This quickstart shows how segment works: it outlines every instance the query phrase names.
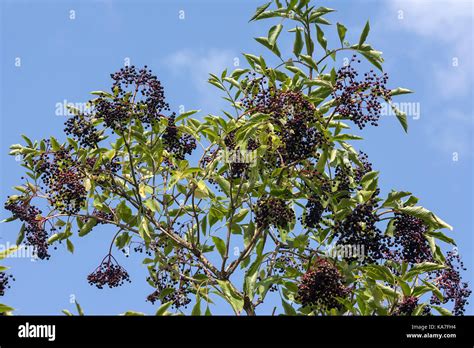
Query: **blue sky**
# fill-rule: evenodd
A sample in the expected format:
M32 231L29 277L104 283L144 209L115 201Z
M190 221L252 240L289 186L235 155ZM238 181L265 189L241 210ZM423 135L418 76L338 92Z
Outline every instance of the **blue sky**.
M240 53L269 54L252 38L266 35L272 20L247 23L260 1L138 1L1 1L0 40L1 44L0 127L0 197L5 198L19 182L22 171L15 159L7 155L9 145L21 142L20 133L37 139L60 134L66 117L56 115L57 103L87 102L91 90L106 90L110 84L109 74L121 68L127 58L136 66L148 65L163 83L168 100L174 109L201 109L203 113L217 114L225 105L218 90L206 83L208 73L246 64ZM419 202L455 227L448 234L456 239L469 271L465 273L465 278L474 284L473 227L473 94L472 40L473 12L471 1L416 0L354 1L328 0L317 3L339 11L326 17L334 23L338 21L347 25L349 41L356 42L366 20L370 19L372 29L367 41L384 54L390 87L407 87L417 92L397 99L419 108L420 115L409 115L409 134L404 134L394 117L384 117L379 127L364 130L365 141L355 146L366 152L377 170L381 171L380 183L385 192L391 188L410 191L421 198ZM18 314L60 314L61 309L73 309L70 299L77 298L88 314L117 314L130 309L154 314L155 308L143 299L153 290L144 282L147 270L140 263L140 255L118 259L130 272L133 283L120 288L99 290L88 285L85 278L96 266L103 256L114 231L104 227L85 238L74 240L76 248L74 256L60 247L47 262L34 262L24 258L7 259L3 263L10 266L17 279L2 301L16 308ZM20 224L0 224L0 244L14 243ZM280 50L291 53L292 36L281 37ZM334 48L338 43L334 27L329 27L326 36ZM214 308L214 313L230 313L230 308L219 303ZM269 313L273 307L271 303L259 309L261 313ZM474 307L471 303L467 313L474 314ZM336 64L341 65L344 56L340 56Z

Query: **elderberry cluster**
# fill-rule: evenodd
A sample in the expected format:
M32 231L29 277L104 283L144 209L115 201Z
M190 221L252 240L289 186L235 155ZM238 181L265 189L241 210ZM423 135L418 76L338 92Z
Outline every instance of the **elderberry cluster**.
M335 228L336 232L335 234L338 238L336 245L356 245L364 248L364 258L363 263L373 263L387 254L392 243L382 232L376 225L379 220L375 212L376 204L375 199L373 198L365 203L357 205L354 209L341 223L337 223Z
M113 89L118 89L118 98L123 97L130 92L135 93L139 92L144 100L137 101L138 110L142 111L144 112L137 114L141 122L146 125L150 125L161 117L160 113L164 110L169 111L169 105L165 101L164 90L160 82L145 65L143 68L138 70L133 66L122 68L118 72L111 74L111 78L114 80Z
M418 304L418 297L414 296L405 296L402 301L397 306L393 314L393 315L398 316L408 316L412 315Z
M160 299L164 303L172 301L172 307L177 309L181 307L186 307L192 301L189 297L190 292L190 285L189 281L184 278L180 277L176 277L166 272L161 272L157 271L156 274L156 280L154 280L154 286L157 288L154 292L147 296L147 300L153 304ZM166 294L162 296L164 290L166 290Z
M94 285L101 290L106 284L110 288L118 287L124 284L124 282L131 282L129 276L128 272L121 266L117 262L114 257L109 253L102 261L100 265L90 274L88 275L87 279L90 285Z
M472 292L469 288L468 282L463 282L460 272L466 269L457 252L449 251L446 256L446 268L440 270L434 271L431 277L435 284L443 293L443 300L441 301L435 296L433 295L430 302L433 304L437 305L442 303L445 304L451 301L454 303L453 310L453 315L464 315L465 310L465 306L469 304L468 299Z
M355 182L360 183L362 178L364 177L364 175L372 171L373 170L372 165L373 164L368 161L368 157L367 154L361 151L359 151L359 153L358 158L361 163L361 165L357 166L354 170L354 178Z
M10 211L15 219L16 218L23 222L25 227L24 229L26 241L26 244L33 246L37 257L41 259L49 259L50 255L48 251L49 244L48 243L48 234L44 227L44 223L41 217L42 211L34 206L30 205L30 199L27 197L21 197L15 200L11 200L10 197L5 204L5 209Z
M296 298L304 307L309 307L312 309L316 309L329 310L334 308L336 309L340 309L344 306L336 299L346 297L350 291L344 284L344 278L336 267L326 259L318 259L315 266L306 272L301 278L298 285L298 290Z
M100 134L96 127L94 126L91 115L83 114L76 114L70 118L65 122L65 126L64 130L66 134L74 137L79 143L83 147L89 147L89 148L97 146L97 144L101 139Z
M189 156L196 147L196 142L194 138L189 134L180 132L178 128L175 123L175 113L168 118L168 124L163 135L162 140L166 150L170 153L174 155L175 158L179 160L183 160L188 153Z
M385 87L389 77L386 72L380 77L372 70L368 73L364 73L364 79L359 82L358 77L359 73L350 65L356 61L355 54L348 65L344 66L337 71L336 78L336 82L332 94L336 104L336 112L340 115L351 120L362 130L368 122L376 127L381 114L382 106L381 100L391 100L390 90Z
M100 224L107 224L107 221L114 221L115 217L113 212L106 212L95 209L94 209L91 215L96 218L97 218L97 223Z
M433 260L431 249L425 235L427 228L426 224L421 219L402 213L395 213L394 226L395 229L394 234L395 244L401 248L398 252L400 258L405 261L411 263L415 263L428 262Z
M32 162L35 164L43 182L47 188L47 191L51 205L63 213L68 214L74 214L78 212L85 202L87 193L83 182L85 175L78 169L78 164L71 156L69 148L64 148L54 152L45 152Z
M10 283L10 280L15 280L12 275L8 275L4 272L0 272L0 296L4 296L6 289L11 287L9 283Z
M276 165L282 165L318 156L317 150L326 140L323 135L315 126L320 120L316 113L314 105L306 99L301 91L285 91L277 89L274 86L266 87L267 82L265 78L252 78L246 87L246 95L242 100L242 104L246 110L252 113L262 113L271 115L270 121L276 125L276 133L280 137L282 144L278 150L279 156L275 156L271 161L276 161Z
M229 170L227 173L228 177L232 179L242 178L248 179L249 175L248 174L251 163L248 163L248 161L241 160L235 156L230 156L229 161ZM239 151L236 145L235 136L237 130L233 130L226 135L224 139L224 142L229 153L229 155L236 154L231 152ZM259 142L253 139L248 139L246 151L252 151L256 150L259 146Z
M309 197L301 220L304 226L308 228L316 228L321 220L322 215L325 210L321 202L319 197L315 195L311 195L313 196Z
M350 166L346 165L338 165L335 169L335 174L334 178L333 187L337 187L337 191L340 193L339 196L341 198L349 198L352 191L351 182L351 171Z
M270 197L271 198L263 198L259 199L256 205L255 214L255 222L258 228L267 229L271 226L278 228L287 228L290 223L295 220L295 214L292 208L282 199Z

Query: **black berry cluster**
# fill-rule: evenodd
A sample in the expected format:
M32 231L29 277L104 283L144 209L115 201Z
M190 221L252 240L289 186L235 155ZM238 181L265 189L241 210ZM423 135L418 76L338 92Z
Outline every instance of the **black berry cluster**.
M108 254L102 261L100 265L90 274L88 275L87 279L90 285L94 285L101 290L106 284L110 288L118 287L124 284L124 282L131 282L128 274L126 270L121 266L118 263L112 255Z
M100 224L107 224L107 221L114 221L115 217L113 212L106 212L95 209L94 209L91 215L96 218L97 218L97 223Z
M363 263L373 263L377 260L382 258L389 252L390 240L384 236L382 232L376 225L379 220L375 212L376 203L374 198L365 203L357 205L354 209L342 222L336 224L337 245L347 245L363 247L364 253L364 258Z
M373 164L369 162L367 154L359 150L359 154L358 158L362 165L355 167L353 173L354 171L354 178L355 182L360 183L364 175L372 171L373 170L372 165Z
M224 139L224 142L226 146L226 150L228 154L229 170L227 176L232 179L242 178L248 179L249 175L249 169L251 165L247 159L242 158L238 158L236 151L239 151L236 144L235 138L236 130L229 132ZM244 150L249 152L256 150L259 146L258 141L253 139L249 139L247 143L247 148Z
M345 298L350 291L344 284L344 279L340 272L332 263L325 259L320 258L316 261L316 265L305 273L301 278L298 286L298 290L296 298L304 307L309 307L312 309L320 309L325 310L336 309L340 309L344 306L338 301L338 298Z
M258 228L263 229L267 229L271 226L278 228L287 228L289 224L295 220L295 214L293 210L285 200L277 198L269 197L271 198L263 198L259 199L256 205L255 214L255 222Z
M321 202L320 197L314 195L309 197L307 203L305 207L305 211L301 219L304 226L308 228L315 228L319 226L319 222L321 221L322 215L325 210Z
M112 79L114 80L113 89L118 89L118 98L123 98L127 93L131 93L135 94L140 93L142 99L137 102L138 110L141 111L137 115L142 123L146 125L150 125L161 117L160 113L164 110L169 111L169 105L165 102L164 90L159 80L153 75L151 70L147 69L147 66L138 70L133 66L121 68L118 72L111 74Z
M334 178L333 187L335 187L339 193L339 198L349 198L352 191L351 182L351 168L347 165L338 165L335 169L335 174Z
M94 126L91 115L82 114L78 114L71 117L65 122L65 126L64 130L67 135L72 135L78 142L81 146L86 147L96 147L98 143L101 139L98 129Z
M301 91L285 91L277 89L273 86L267 87L267 82L265 78L252 78L246 87L246 95L242 100L242 104L247 111L252 114L258 113L262 113L271 115L271 122L276 126L276 133L280 137L282 144L278 149L279 156L272 157L272 160L276 160L276 165L282 165L303 160L312 157L318 157L317 148L327 141L322 134L316 127L316 123L320 122L320 118L317 115L314 105L306 99Z
M411 263L419 263L427 261L428 262L433 260L431 249L424 233L427 231L427 227L421 219L402 213L395 213L394 226L395 227L394 236L395 244L398 248L396 255L398 252L398 258Z
M10 285L10 281L13 280L13 281L15 280L12 275L8 275L4 272L0 272L0 296L4 296L6 289L11 287Z
M390 100L390 90L385 87L389 76L385 73L380 77L372 70L368 73L364 73L364 78L361 82L357 79L359 74L351 64L356 61L360 63L355 54L348 65L344 66L337 71L336 82L332 93L336 104L336 112L340 115L351 120L362 130L368 122L376 127L381 114L382 106L381 100Z
M105 127L110 129L114 132L124 132L131 123L132 119L132 114L130 109L132 108L131 103L120 98L116 98L113 100L109 100L103 97L99 97L94 103L95 107L96 117L103 119Z
M194 138L189 134L181 132L179 130L175 123L175 116L173 113L168 119L168 124L162 137L162 140L166 150L171 154L173 154L175 158L179 160L183 160L188 153L189 156L196 147L196 142Z
M172 302L172 307L177 309L181 307L186 307L192 301L189 297L190 291L190 283L184 278L174 276L166 271L159 272L159 270L156 274L156 280L155 278L154 283L156 290L147 297L147 301L148 301L154 304L157 301L161 299L162 303ZM162 296L164 290L166 290L166 294Z
M21 197L15 200L8 199L5 205L5 209L10 211L14 217L25 223L25 231L26 244L34 247L34 250L37 257L41 259L49 259L50 255L48 251L49 244L48 243L48 234L44 227L45 224L42 217L41 218L42 211L36 207L30 204L30 199L27 197Z
M145 65L141 70L132 66L123 68L110 75L114 81L112 86L113 96L109 97L102 96L90 102L94 105L95 114L91 116L82 115L76 116L66 122L66 131L80 140L83 145L90 146L95 145L100 139L100 135L92 121L94 119L102 119L106 128L110 129L114 132L124 132L131 124L133 120L138 120L147 128L148 128L163 117L162 112L169 111L169 106L165 100L164 91L160 81L152 73Z
M393 313L393 315L398 316L408 316L412 315L418 304L418 297L414 296L407 296L403 298L402 302L399 303Z
M453 311L453 315L463 315L465 311L465 306L469 304L468 299L472 292L469 288L468 282L463 282L460 274L461 270L465 271L466 269L457 252L449 251L446 257L446 268L439 270L433 272L432 279L443 294L443 301L440 301L437 297L433 295L430 302L437 305L443 303L454 302Z
M35 164L43 182L47 188L47 191L51 205L63 213L70 214L75 214L81 209L86 199L87 192L83 182L85 176L80 170L77 162L72 157L67 147L60 150L52 152L45 152L41 154L37 160L35 160Z

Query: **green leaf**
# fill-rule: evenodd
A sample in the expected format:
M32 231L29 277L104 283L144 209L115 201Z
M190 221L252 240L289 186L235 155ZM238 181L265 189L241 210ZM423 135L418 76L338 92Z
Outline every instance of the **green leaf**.
M164 313L167 313L167 309L173 304L173 301L169 301L161 305L158 309L155 314L156 316L160 316L167 315Z
M362 137L350 134L341 134L334 136L332 139L335 141L339 141L356 140L363 140L363 138Z
M427 235L435 237L435 238L450 244L455 245L456 245L455 240L449 237L448 237L443 233L439 231L429 231L425 233L427 234Z
M200 316L201 314L201 300L199 296L197 296L196 303L193 308L191 314L193 316Z
M408 94L412 93L414 92L410 90L405 88L400 88L401 87L391 90L390 95L393 96L397 95Z
M24 223L23 223L18 234L16 242L16 245L20 245L23 240L24 240L25 234L25 228L26 228Z
M200 111L201 110L191 110L181 113L177 118L176 116L175 123L176 123Z
M74 246L72 242L68 239L66 241L67 246L67 250L72 253L74 253Z
M15 252L18 248L18 246L14 246L2 251L0 251L0 260L5 258L9 255Z
M377 171L371 171L367 173L361 178L360 184L364 187L368 187L369 186L365 184L368 184L378 177L379 172Z
M324 38L324 33L318 25L316 25L317 36L317 40L318 42L325 51L326 51L327 47L327 41L325 37Z
M84 315L83 309L82 308L78 302L76 301L75 300L75 304L79 315L82 316Z
M383 68L381 64L382 59L381 58L378 54L374 53L377 51L359 51L359 53L363 55L370 63L376 67L381 71L383 71Z
M92 228L97 225L97 220L94 218L89 218L87 222L83 225L79 232L79 236L81 237L86 235L91 232Z
M393 191L393 190L388 194L387 198L382 205L382 207L395 207L394 203L404 197L411 195L411 192L403 191Z
M15 309L11 307L4 304L1 304L0 302L0 313L4 313L13 311Z
M286 315L290 315L293 316L297 315L297 314L294 308L282 298L282 305Z
M411 207L407 206L408 207L401 207L397 209L401 212L418 218L424 221L428 225L436 229L447 228L450 230L453 230L453 227L442 220L433 213L425 208L420 206L415 206Z
M113 99L114 97L113 95L107 92L103 91L94 91L90 92L90 94L95 95L102 96L100 97L105 97Z
M452 312L449 310L445 308L439 306L433 305L431 305L431 307L437 310L441 315L446 316L452 316Z
M390 103L390 105L396 116L398 120L402 126L405 132L408 132L408 122L406 113L405 113L401 111L392 103Z
M50 140L51 146L54 152L55 151L59 151L61 149L61 145L58 142L54 137L50 137Z
M430 262L422 262L424 263L417 264L412 267L403 277L402 279L406 281L410 281L412 279L417 275L437 270L444 269L446 266Z
M221 256L224 257L226 252L226 246L224 241L220 238L216 236L213 236L212 238L214 243L216 246Z
M318 70L317 64L316 63L310 56L306 55L300 55L301 60L307 64L307 65L316 70ZM317 82L320 82L325 83L320 80ZM314 81L313 79L312 81Z
M250 22L256 19L271 5L272 1L269 2L257 8L255 13L251 18L249 21Z
M63 309L61 312L65 314L67 316L73 316L73 315L69 310Z
M244 304L244 300L241 295L236 292L233 288L229 281L227 281L217 280L217 281L221 288L223 292L225 297L227 300L231 305L236 314L238 314L242 311Z
M268 37L268 42L272 48L273 47L274 47L276 43L276 41L283 28L282 24L279 24L274 26L269 30Z
M336 25L337 25L337 29L339 38L342 45L343 45L345 37L347 30L347 28L342 24L338 22Z
M372 264L374 265L369 265L364 267L369 277L375 280L382 280L388 282L388 283L393 285L395 283L395 279L393 275L387 267L382 265Z
M222 177L221 176L217 176L213 178L218 184L225 194L228 196L230 192L230 183Z
M244 288L245 294L251 299L249 300L253 300L253 296L255 288L255 284L258 277L258 271L260 267L262 261L262 257L257 257L257 258L252 265L248 268L244 281Z
M301 31L298 27L295 33L295 39L293 49L293 53L298 57L302 50L303 46L303 41Z
M141 312L133 311L127 311L122 314L124 316L145 316L145 313Z
M365 26L361 34L359 41L359 48L364 44L369 33L370 29L369 21L367 21Z
M281 57L281 54L276 44L272 45L269 42L268 38L264 37L256 37L255 40L270 50L279 57Z

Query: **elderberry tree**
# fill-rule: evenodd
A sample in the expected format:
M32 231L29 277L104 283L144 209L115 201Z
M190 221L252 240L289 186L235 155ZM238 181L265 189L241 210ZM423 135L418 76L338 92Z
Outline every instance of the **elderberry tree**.
M120 252L131 245L147 254L142 261L148 266L150 294L146 300L160 305L156 314L180 313L192 305L192 314L211 313L209 305L218 297L224 299L236 314L254 315L260 304L279 298L274 312L295 315L430 315L433 309L441 314L463 314L470 291L461 278L462 262L456 252L443 253L440 243L455 244L442 230L452 228L427 209L417 205L418 199L409 192L392 190L383 198L378 187L379 172L375 171L366 154L356 150L350 142L363 139L348 132L352 125L360 130L377 125L384 105L391 105L403 128L407 132L407 117L390 103L393 97L412 92L403 88L390 88L387 74L382 72L382 54L368 44L369 22L365 26L358 42L350 44L346 39L346 27L339 23L333 28L325 17L332 9L313 6L309 0L274 1L257 9L252 21L275 18L278 23L270 28L267 36L256 38L279 63L271 65L264 57L244 54L250 68L210 75L209 82L221 91L230 108L219 116L209 115L193 118L194 110L176 116L166 102L162 85L148 68L127 67L111 75L113 82L111 91L95 91L88 113L71 108L75 115L66 121L64 142L51 138L33 142L24 135L25 145L12 145L10 154L21 157L26 171L23 183L15 188L20 194L9 196L5 206L22 225L17 242L33 246L39 259L54 257L51 246L64 243L73 252L73 240L90 237L105 224L115 226L116 234L86 281L98 288L124 286L131 280L127 271L119 264ZM283 55L279 49L278 39L285 25L294 39L293 52ZM336 30L341 42L334 48L330 48L322 27ZM340 69L334 62L343 51L353 58ZM362 59L373 65L375 70L361 71ZM328 248L359 252L331 253Z

